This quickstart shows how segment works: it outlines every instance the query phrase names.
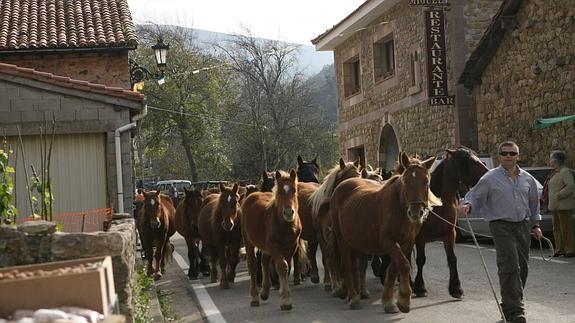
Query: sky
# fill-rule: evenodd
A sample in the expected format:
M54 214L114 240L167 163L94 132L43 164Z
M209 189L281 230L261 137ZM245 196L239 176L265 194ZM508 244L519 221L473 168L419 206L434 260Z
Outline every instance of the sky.
M137 24L142 24L150 21L159 24L169 24L225 33L238 33L242 30L242 26L249 28L253 36L302 44L311 45L310 40L321 34L342 20L365 1L363 0L241 0L128 0L129 5L133 20Z

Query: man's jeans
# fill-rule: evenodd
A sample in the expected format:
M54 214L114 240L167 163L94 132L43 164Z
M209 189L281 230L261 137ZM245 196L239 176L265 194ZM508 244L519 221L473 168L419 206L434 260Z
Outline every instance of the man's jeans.
M497 220L489 223L495 246L499 279L501 291L502 306L505 316L511 318L524 314L523 293L528 273L528 265L530 245L531 240L530 235L530 221L512 222Z

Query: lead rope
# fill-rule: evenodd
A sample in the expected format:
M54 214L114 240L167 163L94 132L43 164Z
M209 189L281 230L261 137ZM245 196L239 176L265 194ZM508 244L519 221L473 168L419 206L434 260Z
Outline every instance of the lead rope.
M504 314L495 291L490 275L488 270L483 256L481 252L481 249L478 243L468 218L466 216L468 226L470 230L467 232L470 232L472 236L474 242L476 246L485 272L494 298L496 301L497 306L502 318L504 323L507 322ZM444 219L440 216L431 210L429 211L438 218L451 225L456 225Z

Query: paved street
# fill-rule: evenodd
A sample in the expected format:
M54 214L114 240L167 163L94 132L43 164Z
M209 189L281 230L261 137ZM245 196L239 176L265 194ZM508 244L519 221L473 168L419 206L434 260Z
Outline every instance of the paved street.
M245 260L239 264L236 282L230 290L220 290L218 284L211 284L208 277L192 284L199 300L210 321L247 322L283 322L287 320L299 322L372 322L376 320L410 322L497 322L501 320L476 248L471 244L459 244L457 249L460 276L465 293L463 301L455 300L448 295L447 289L448 271L442 245L438 243L430 243L427 248L427 263L425 269L425 276L429 297L413 299L411 313L385 314L380 302L381 287L378 281L368 269L371 298L363 302L363 310L349 310L346 302L332 297L319 286L306 281L303 285L292 287L293 303L294 309L288 313L280 311L278 302L277 291L272 290L270 297L267 301L262 301L260 306L253 308L249 306L248 277ZM575 258L555 258L550 262L541 261L538 248L532 248L530 271L526 293L527 317L530 322L575 322L575 312L572 307L575 294ZM495 254L491 242L481 242L482 251L497 292L498 288L495 264ZM184 239L177 235L172 240L176 247L175 264L172 268L182 266L187 270L186 248ZM191 284L184 280L182 284Z

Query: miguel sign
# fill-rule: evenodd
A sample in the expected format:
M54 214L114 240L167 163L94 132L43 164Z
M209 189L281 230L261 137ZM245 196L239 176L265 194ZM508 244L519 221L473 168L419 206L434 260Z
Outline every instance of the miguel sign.
M454 105L454 96L448 96L448 80L446 54L445 39L444 14L443 10L428 10L424 11L425 17L426 36L427 44L427 62L429 97L431 106L446 105Z
M412 6L427 6L440 5L444 5L446 4L446 0L409 0L409 5Z

